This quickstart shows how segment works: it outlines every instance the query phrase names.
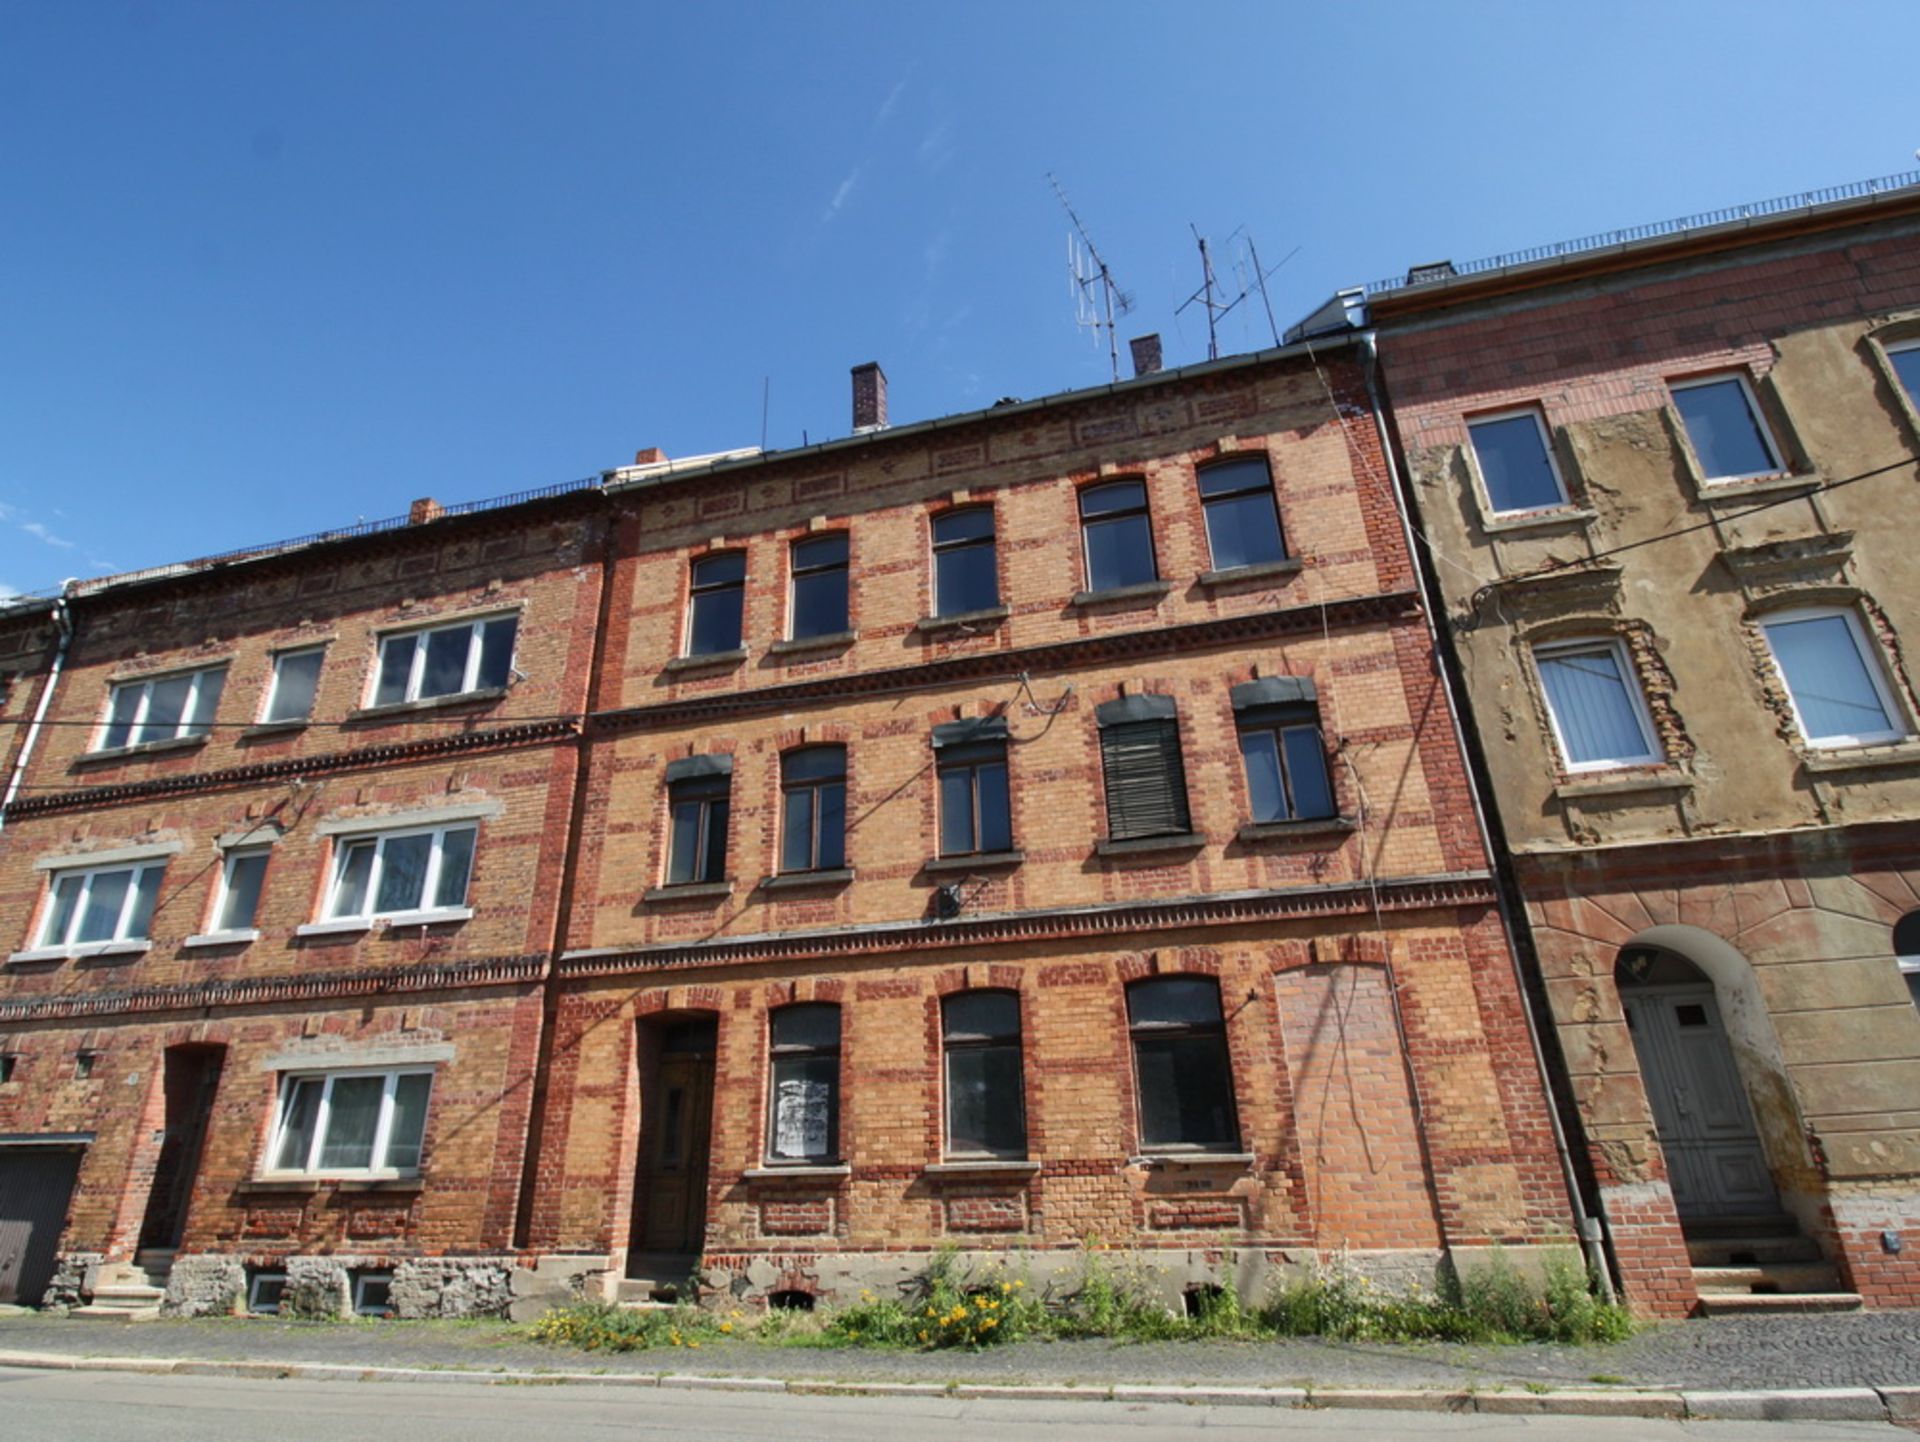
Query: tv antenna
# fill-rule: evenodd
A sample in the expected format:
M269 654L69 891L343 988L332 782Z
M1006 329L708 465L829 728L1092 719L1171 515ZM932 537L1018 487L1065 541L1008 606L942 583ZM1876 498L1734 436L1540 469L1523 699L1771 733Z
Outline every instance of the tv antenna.
M1120 380L1116 321L1133 309L1133 296L1118 285L1056 177L1048 171L1047 178L1073 225L1067 242L1070 288L1075 300L1077 325L1092 332L1097 345L1101 331L1105 332L1113 380Z
M1214 271L1209 241L1190 223L1201 256L1202 284L1175 312L1176 316L1197 302L1205 307L1209 334L1208 358L1218 359L1217 323L1256 290L1260 292L1274 345L1281 342L1265 281L1299 253L1298 245L1270 269L1262 267L1252 238L1243 225L1227 238L1229 242L1242 238L1250 265L1235 264L1236 274L1242 285L1239 293L1230 300L1215 299L1219 283Z

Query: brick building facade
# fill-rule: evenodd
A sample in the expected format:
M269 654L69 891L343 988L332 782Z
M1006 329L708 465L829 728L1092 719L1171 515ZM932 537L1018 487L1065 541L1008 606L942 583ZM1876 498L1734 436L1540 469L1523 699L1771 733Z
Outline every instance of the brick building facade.
M1557 247L1553 259L1428 269L1367 295L1399 443L1563 1050L1610 1239L1629 1298L1653 1314L1777 1305L1920 1304L1920 828L1920 740L1906 648L1920 625L1920 570L1904 531L1920 448L1920 193L1908 178L1638 238Z

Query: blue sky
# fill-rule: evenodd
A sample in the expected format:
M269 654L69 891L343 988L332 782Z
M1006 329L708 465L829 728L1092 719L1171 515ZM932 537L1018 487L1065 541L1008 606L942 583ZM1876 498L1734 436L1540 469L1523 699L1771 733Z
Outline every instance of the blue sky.
M1205 358L1199 311L1174 312L1200 281L1192 228L1213 239L1229 286L1241 234L1269 265L1296 251L1269 284L1282 328L1344 283L1913 167L1920 108L1910 77L1920 5L1892 3L1432 4L667 4L461 0L0 0L0 586L24 591L402 512L411 498L479 499L597 472L652 444L679 456L759 443L779 448L847 433L849 366L872 358L887 368L896 423L1105 381L1107 357L1075 323L1066 270L1067 219L1045 176L1056 173L1136 307L1122 333L1163 332L1169 365ZM1270 343L1264 313L1251 301L1223 325L1223 354Z

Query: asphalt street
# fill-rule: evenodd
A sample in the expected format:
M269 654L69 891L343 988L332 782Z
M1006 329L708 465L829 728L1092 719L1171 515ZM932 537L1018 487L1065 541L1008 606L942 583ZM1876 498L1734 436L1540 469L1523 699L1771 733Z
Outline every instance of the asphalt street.
M1902 1438L1911 1435L1889 1425L1865 1423L1675 1423L1636 1419L1560 1418L1072 1402L964 1401L930 1398L768 1396L605 1387L483 1387L470 1384L321 1382L43 1372L0 1368L0 1410L6 1436L70 1442L247 1442L268 1436L278 1442L521 1442L541 1438L701 1439L705 1442L877 1442L977 1440L995 1431L1069 1442L1115 1437L1144 1442L1195 1437L1363 1437L1388 1442L1454 1437L1539 1442L1608 1442L1612 1439L1807 1442Z

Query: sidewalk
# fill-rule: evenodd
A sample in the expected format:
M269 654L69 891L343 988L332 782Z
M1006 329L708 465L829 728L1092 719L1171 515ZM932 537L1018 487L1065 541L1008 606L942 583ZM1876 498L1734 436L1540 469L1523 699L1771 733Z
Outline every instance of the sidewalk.
M768 1345L732 1339L690 1348L593 1355L535 1344L505 1322L284 1322L274 1319L167 1320L133 1324L27 1314L0 1318L0 1365L125 1367L154 1370L342 1378L582 1382L691 1386L892 1391L907 1383L969 1395L998 1395L1015 1386L1029 1396L1177 1400L1264 1405L1327 1405L1796 1420L1920 1420L1920 1312L1881 1312L1790 1318L1731 1318L1655 1328L1621 1344L1585 1347L1343 1343L1312 1340L1252 1343L1027 1342L976 1353L910 1353Z

